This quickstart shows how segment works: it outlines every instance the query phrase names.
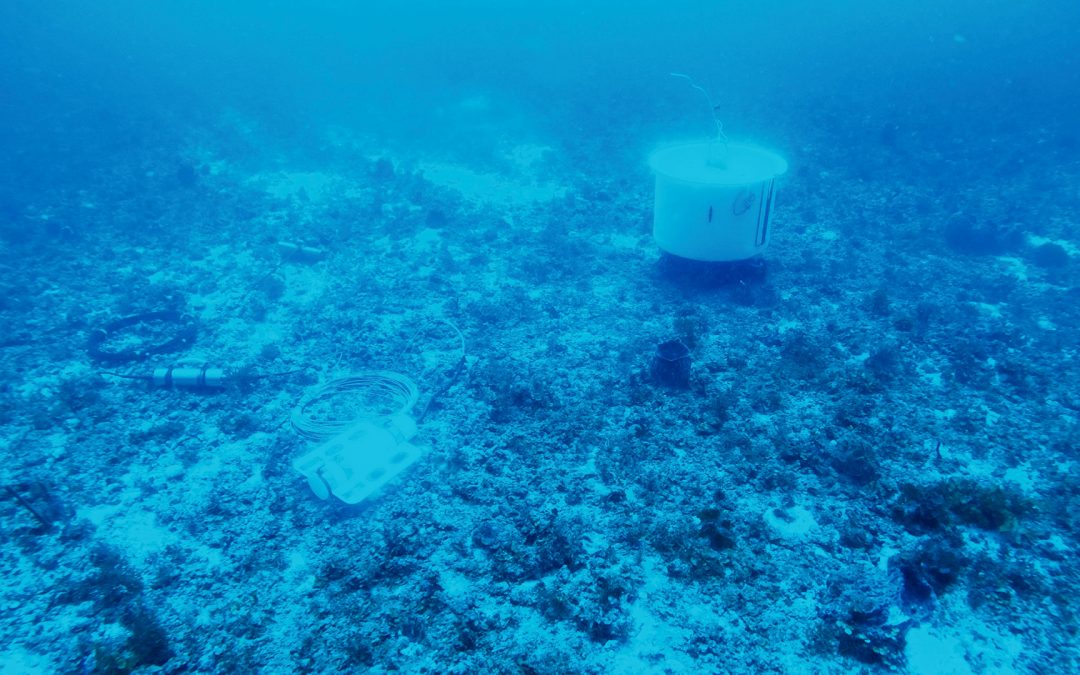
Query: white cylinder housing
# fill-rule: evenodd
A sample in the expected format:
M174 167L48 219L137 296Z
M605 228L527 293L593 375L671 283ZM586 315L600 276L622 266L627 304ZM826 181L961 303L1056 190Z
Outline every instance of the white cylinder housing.
M769 222L772 210L775 178L786 172L788 163L776 154L753 146L731 143L724 146L717 141L673 146L659 150L650 157L649 163L656 176L653 234L658 246L664 251L685 258L704 261L733 261L749 258L763 251L769 242Z

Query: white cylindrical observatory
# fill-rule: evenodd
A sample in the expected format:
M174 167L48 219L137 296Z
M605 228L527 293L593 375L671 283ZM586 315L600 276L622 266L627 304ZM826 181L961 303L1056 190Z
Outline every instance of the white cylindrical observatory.
M716 141L672 146L657 151L650 158L649 163L656 176L653 234L658 246L665 251L680 257L704 261L732 261L746 259L763 252L769 241L769 224L774 202L775 179L787 171L787 162L776 154L754 146Z

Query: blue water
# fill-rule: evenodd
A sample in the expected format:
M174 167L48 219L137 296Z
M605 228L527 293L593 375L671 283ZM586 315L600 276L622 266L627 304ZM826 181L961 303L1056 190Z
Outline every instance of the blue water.
M927 3L541 2L90 2L6 0L0 7L0 526L0 672L9 673L490 673L1062 673L1078 671L1078 501L1080 269L1080 8L1068 1ZM686 205L691 248L665 252L650 154L675 143L699 143L720 164L735 156L726 142L762 148L787 160L787 171L721 187L676 185L672 204ZM751 217L751 258L732 262L691 259L737 238Z

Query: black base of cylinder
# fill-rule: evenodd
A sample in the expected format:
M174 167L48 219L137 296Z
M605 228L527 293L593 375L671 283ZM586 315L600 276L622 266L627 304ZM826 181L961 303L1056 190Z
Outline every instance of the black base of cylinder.
M663 252L657 264L657 268L662 278L685 285L701 288L721 288L741 284L761 284L767 279L767 261L760 256L737 261L714 262L694 260Z

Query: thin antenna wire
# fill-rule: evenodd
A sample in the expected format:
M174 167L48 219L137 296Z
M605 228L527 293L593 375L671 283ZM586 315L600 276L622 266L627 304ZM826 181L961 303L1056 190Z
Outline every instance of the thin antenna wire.
M723 130L723 124L717 113L718 106L715 106L707 90L696 83L690 76L685 74L672 72L671 76L687 80L692 88L702 93L707 101L717 129L717 138L726 146L728 142L726 135Z

